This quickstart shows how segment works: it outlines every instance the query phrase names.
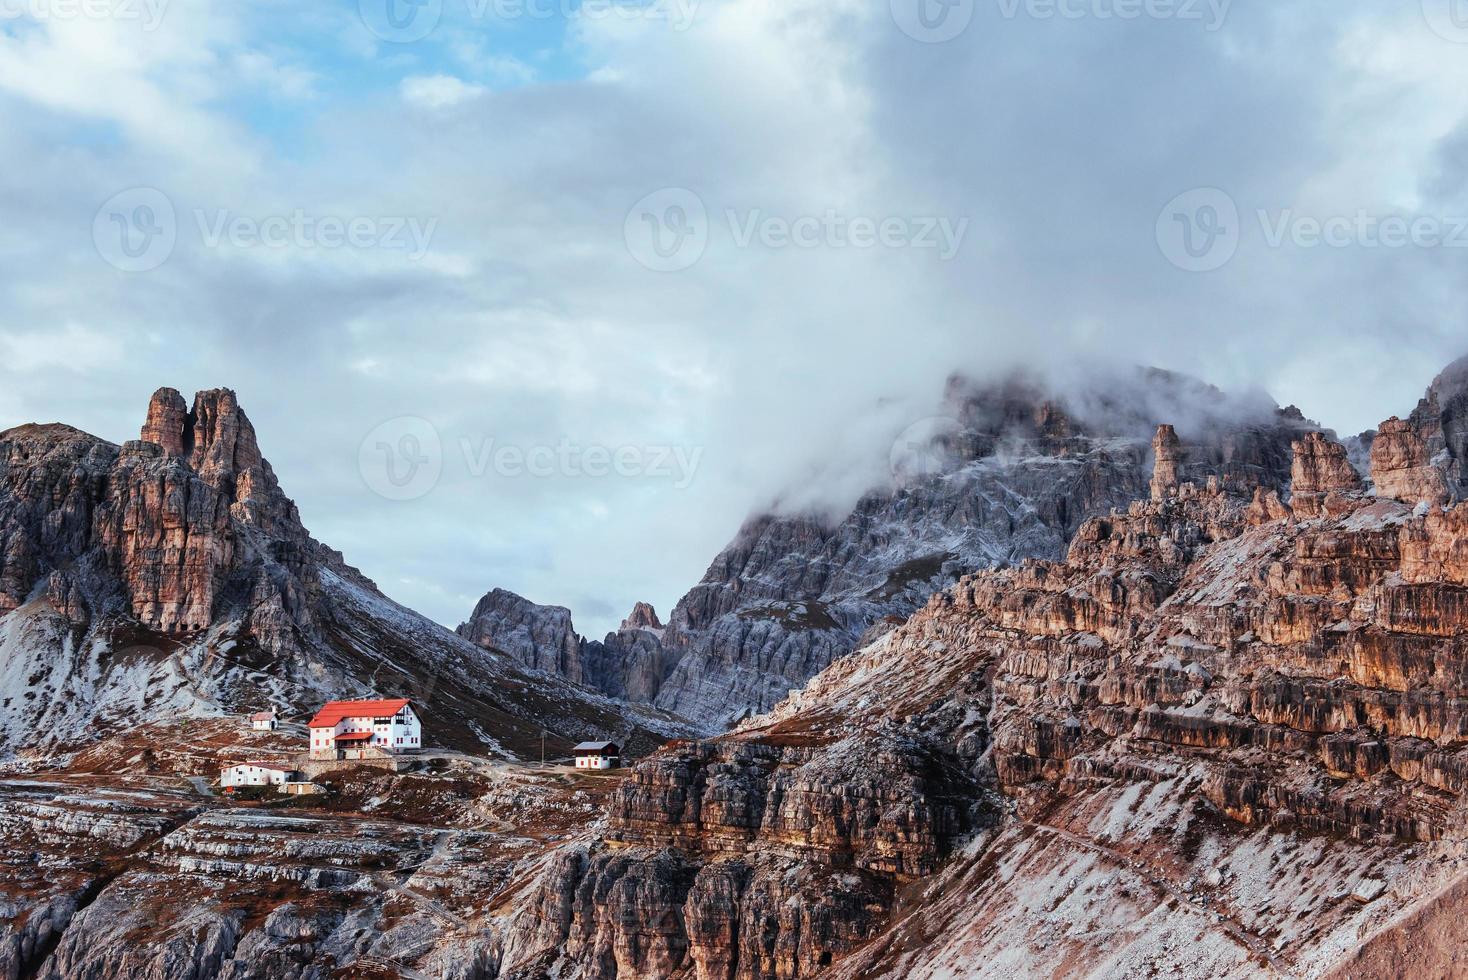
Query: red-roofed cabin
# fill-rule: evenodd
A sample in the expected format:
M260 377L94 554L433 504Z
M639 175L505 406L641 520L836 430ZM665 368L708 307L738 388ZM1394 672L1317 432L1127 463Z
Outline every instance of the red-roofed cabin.
M384 699L379 700L333 701L323 706L309 722L310 738L310 758L316 760L364 759L421 750L421 723L408 699Z

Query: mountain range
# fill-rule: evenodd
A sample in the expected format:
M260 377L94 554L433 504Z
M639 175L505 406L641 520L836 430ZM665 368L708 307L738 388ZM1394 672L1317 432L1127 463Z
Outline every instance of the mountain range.
M1344 440L1292 409L1155 370L1100 375L1069 387L1026 376L949 382L940 412L893 447L892 479L838 517L771 512L752 518L664 621L644 603L601 642L577 636L569 612L494 589L455 633L398 606L303 527L231 392L155 393L138 439L119 447L62 425L25 426L0 434L0 973L49 980L382 977L740 980L894 977L1379 977L1464 975L1468 820L1468 358L1447 368L1408 415ZM425 706L427 741L442 749L416 773L346 769L323 777L325 797L221 800L207 786L218 765L243 753L288 753L295 734L243 732L240 713L273 704L301 714L321 698L404 694ZM630 772L586 774L530 765L547 731L556 755L584 737L625 741Z

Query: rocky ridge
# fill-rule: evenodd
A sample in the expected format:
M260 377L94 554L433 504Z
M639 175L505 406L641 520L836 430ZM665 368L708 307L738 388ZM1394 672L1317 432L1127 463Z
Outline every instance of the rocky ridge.
M1020 375L982 384L956 377L949 382L935 431L916 432L894 448L894 486L867 494L845 518L767 514L752 518L675 608L661 632L620 630L601 641L582 641L579 657L566 655L560 642L516 655L522 662L548 670L568 661L565 673L610 695L654 704L718 732L752 713L769 709L832 662L911 614L933 594L969 572L1033 558L1057 558L1084 519L1148 495L1155 426L1170 417L1189 421L1164 447L1163 472L1196 480L1216 476L1244 492L1260 487L1284 491L1290 483L1291 441L1317 427L1298 412L1258 399L1232 398L1204 384L1158 370L1094 378L1073 391ZM472 639L539 631L560 613L553 607L530 607L519 624L496 615L491 631L476 625L484 608L500 604L492 592L460 632ZM567 622L555 636L572 633Z

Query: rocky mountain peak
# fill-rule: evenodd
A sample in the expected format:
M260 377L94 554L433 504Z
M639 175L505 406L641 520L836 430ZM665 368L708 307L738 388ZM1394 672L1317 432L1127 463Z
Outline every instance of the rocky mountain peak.
M621 630L642 629L658 631L664 628L653 606L645 602L638 601L635 605L630 615L624 619L621 625Z
M186 435L191 437L187 406L182 396L176 389L164 387L158 389L150 400L146 419L141 431L139 440L161 446L167 456L187 456L184 442Z

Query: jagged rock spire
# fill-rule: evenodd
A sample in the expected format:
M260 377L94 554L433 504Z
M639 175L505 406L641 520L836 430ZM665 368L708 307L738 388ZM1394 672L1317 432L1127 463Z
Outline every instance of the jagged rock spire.
M1180 440L1173 425L1163 424L1158 427L1153 443L1155 458L1154 469L1151 484L1151 498L1159 502L1177 491L1181 463L1183 456Z

